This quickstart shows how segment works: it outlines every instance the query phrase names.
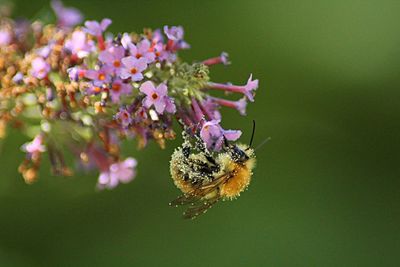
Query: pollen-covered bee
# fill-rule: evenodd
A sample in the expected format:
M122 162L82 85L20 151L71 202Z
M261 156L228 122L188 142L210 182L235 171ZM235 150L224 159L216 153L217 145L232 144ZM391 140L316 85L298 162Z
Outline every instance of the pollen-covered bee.
M183 133L184 142L181 147L177 148L173 154L170 164L170 172L175 184L184 194L170 203L171 206L189 205L188 209L183 213L183 217L187 219L193 219L204 213L216 203L220 200L232 200L239 196L247 187L251 181L252 173L256 161L254 151L250 146L241 144L230 144L225 141L221 152L210 152L205 146L201 139L195 136L192 138L185 130Z

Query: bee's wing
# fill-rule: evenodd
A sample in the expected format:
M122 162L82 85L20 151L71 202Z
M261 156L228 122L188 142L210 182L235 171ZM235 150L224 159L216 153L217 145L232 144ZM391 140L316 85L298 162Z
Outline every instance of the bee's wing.
M209 199L204 199L204 195L205 196L210 193L214 190L225 181L229 178L229 174L225 174L218 177L208 184L200 186L192 190L192 191L181 196L169 203L171 207L172 206L176 207L186 205L191 205L183 214L184 219L193 219L198 216L204 213L216 203L220 198L218 194L213 197Z
M185 194L180 196L174 200L169 203L170 206L174 206L174 207L191 204L192 205L211 192L224 181L227 177L227 175L222 175L208 184L199 186L191 191Z
M214 197L216 198L206 200L204 201L200 200L195 204L194 205L189 207L183 214L183 218L188 219L193 219L202 214L203 214L217 202L219 198L218 197Z
M192 204L196 202L201 198L191 194L185 194L183 195L182 195L177 198L169 203L170 206L177 207L179 206Z

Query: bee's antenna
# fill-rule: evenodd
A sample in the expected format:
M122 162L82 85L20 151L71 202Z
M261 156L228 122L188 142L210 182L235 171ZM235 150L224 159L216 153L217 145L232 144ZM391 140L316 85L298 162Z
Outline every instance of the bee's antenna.
M265 140L261 142L254 150L255 151L262 147L264 145L269 141L271 140L271 137L267 137L269 138L263 139Z
M256 124L254 119L253 121L253 125L251 138L249 143L249 147L253 146L252 145L255 133Z

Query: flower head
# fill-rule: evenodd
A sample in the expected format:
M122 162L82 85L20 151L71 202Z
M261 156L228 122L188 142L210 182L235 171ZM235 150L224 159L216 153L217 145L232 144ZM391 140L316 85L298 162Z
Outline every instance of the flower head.
M130 54L138 59L143 58L145 58L147 63L149 64L153 62L155 59L155 53L151 51L151 45L149 40L145 39L144 39L141 41L136 45L132 44L133 43L128 44Z
M15 84L19 84L22 83L24 76L21 72L17 72L19 73L16 73L12 79L12 80Z
M0 30L0 47L2 46L6 46L10 44L12 39L12 37L9 31L7 30Z
M68 69L67 70L68 76L71 81L75 81L75 82L79 80L80 78L84 77L85 71L76 67L72 67Z
M31 75L35 77L36 78L41 79L45 78L50 70L50 66L44 59L40 57L36 57L33 61L32 59L31 67L32 65L31 71Z
M248 80L246 85L242 86L240 86L229 84L209 83L208 84L209 88L214 89L227 91L228 92L232 92L244 94L248 99L249 101L254 102L254 92L258 87L258 79L254 80L252 80L252 74L251 74Z
M110 66L104 65L103 67L98 70L89 70L85 71L85 77L93 81L93 84L97 85L95 86L100 86L107 83L111 81L111 76L112 71Z
M186 49L190 48L190 45L183 40L184 32L183 27L181 26L171 26L173 27L164 26L164 32L169 40L167 47L168 49L173 51L181 49Z
M241 135L241 131L237 130L224 130L220 125L220 121L218 120L212 120L204 123L200 132L200 136L205 143L207 148L210 149L217 151L221 150L224 140L225 139L229 141L236 141Z
M66 50L70 52L71 54L75 55L79 58L83 58L89 55L90 52L93 51L94 47L93 45L93 41L88 41L86 35L83 31L77 30L72 33L72 34L71 38L66 41L64 46Z
M128 108L122 107L115 116L115 118L120 125L124 128L128 127L132 122L133 120L131 116L131 115L127 109Z
M162 114L166 111L173 114L176 110L175 105L172 101L167 94L168 89L166 84L162 83L155 87L151 81L146 81L148 82L144 82L139 90L147 96L143 99L143 103L145 107L149 108L152 106L154 106L157 112L157 113Z
M73 27L78 24L82 22L83 17L80 11L74 8L66 7L64 7L61 1L57 0L52 0L51 5L57 17L58 21L58 25L61 27L67 27L65 28Z
M259 82L258 79L254 80L252 80L252 74L251 74L247 82L247 83L244 88L244 93L249 100L249 101L254 102L254 95L253 91L255 91L258 87Z
M123 95L127 95L131 94L132 90L132 86L128 83L124 83L122 80L117 78L117 79L114 80L111 85L110 92L112 102L117 103L120 101L120 96Z
M147 67L147 61L145 58L141 58L137 59L136 57L131 56L127 57L126 57L121 60L122 64L123 65L120 74L121 79L126 79L131 78L133 82L134 81L139 81L143 79L143 75L142 73Z
M96 21L86 21L84 31L94 36L99 37L97 36L102 36L103 33L108 27L112 22L110 19L106 18L105 17L100 23Z
M122 65L121 60L125 55L125 51L123 47L117 46L111 46L111 47L99 53L99 60L105 64L109 66L115 71L118 73L121 68Z
M121 39L121 43L122 47L126 49L127 50L129 49L129 45L132 44L132 39L128 33L123 33Z
M228 65L230 64L229 57L228 53L224 52L222 52L220 56L207 59L208 60L203 61L203 64L208 65L208 66L222 63L224 65Z
M237 101L232 101L220 98L213 97L209 98L216 103L222 106L224 106L232 108L237 109L242 116L246 115L247 100L246 97L244 97Z
M163 43L164 41L164 36L162 35L162 31L159 29L157 29L153 31L152 40L151 40L153 44L159 43Z
M42 153L46 151L46 147L43 144L43 139L41 135L37 135L31 142L27 143L22 146L22 150L30 154L35 154Z
M168 27L167 25L165 26L164 27L164 33L167 35L168 39L175 41L179 41L183 39L184 33L183 27L181 26L176 26Z
M123 161L111 164L108 170L101 173L98 179L97 187L100 189L105 189L103 188L111 189L115 188L119 183L128 183L133 180L136 174L135 166L137 166L137 162L133 157L128 157Z

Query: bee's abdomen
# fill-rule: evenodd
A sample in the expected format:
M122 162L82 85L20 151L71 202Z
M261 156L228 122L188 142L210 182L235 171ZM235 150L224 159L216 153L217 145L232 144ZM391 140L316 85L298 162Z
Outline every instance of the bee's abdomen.
M247 168L246 166L240 165L237 164L233 170L231 171L231 175L229 179L224 183L222 184L220 188L220 192L219 192L222 198L227 199L232 199L238 197L242 191L243 192L246 189L249 184L251 179L252 173L251 169Z

